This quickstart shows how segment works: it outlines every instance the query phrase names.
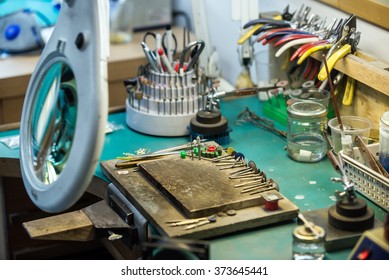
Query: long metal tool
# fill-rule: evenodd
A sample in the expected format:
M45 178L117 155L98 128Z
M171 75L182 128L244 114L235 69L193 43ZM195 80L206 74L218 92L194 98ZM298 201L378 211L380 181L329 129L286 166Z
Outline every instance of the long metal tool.
M340 114L336 101L335 93L334 88L328 67L327 63L327 59L324 53L323 56L323 60L325 68L327 74L328 80L330 87L330 91L332 103L335 110L336 115L340 129L342 137L344 136L344 130Z

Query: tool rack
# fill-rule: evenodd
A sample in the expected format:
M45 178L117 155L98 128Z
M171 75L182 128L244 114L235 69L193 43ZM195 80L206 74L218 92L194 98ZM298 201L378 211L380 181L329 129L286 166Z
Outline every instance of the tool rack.
M377 58L362 51L358 51L354 54L350 54L337 62L334 68L357 81L356 92L354 98L354 104L351 106L340 106L341 115L357 115L366 117L372 121L375 129L378 129L378 125L381 114L389 109L389 87L387 86L389 82L389 62ZM320 61L322 60L322 52L319 52L312 55L312 57Z

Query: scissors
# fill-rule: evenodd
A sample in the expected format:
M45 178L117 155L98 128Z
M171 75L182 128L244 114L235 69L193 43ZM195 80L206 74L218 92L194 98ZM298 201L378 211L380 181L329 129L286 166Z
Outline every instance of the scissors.
M195 41L191 42L190 43L186 45L181 54L181 56L179 62L179 69L183 69L186 57L190 51L190 55L191 59L188 64L185 70L186 71L187 71L191 70L199 58L205 46L205 45L204 41L200 40Z
M170 53L174 56L176 54L177 50L177 39L173 32L171 37L174 45L169 47L167 44L168 38L168 32L170 31L166 30L162 35L157 33L151 32L150 31L146 32L143 38L143 42L147 43L147 38L152 37L155 42L155 47L154 52L157 53L158 48L162 48L166 54ZM169 52L168 48L170 48Z

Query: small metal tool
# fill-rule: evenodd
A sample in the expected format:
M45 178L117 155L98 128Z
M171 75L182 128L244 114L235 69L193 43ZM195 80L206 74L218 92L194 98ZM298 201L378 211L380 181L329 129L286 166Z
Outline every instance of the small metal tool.
M233 158L236 153L232 148L231 152L226 155L220 156L219 157L212 160L212 162L217 162L226 158Z
M235 168L238 163L241 163L242 165L244 158L245 160L245 156L241 153L236 153L234 156L235 160L233 164L230 166L224 167L219 169L222 169L220 170L226 169Z
M316 229L314 224L311 222L305 219L305 217L300 213L299 212L298 217L302 222L303 222L305 227L309 229L316 237L320 237L321 235Z
M207 224L216 222L217 218L216 219L216 215L211 215L213 216L199 218L195 219L177 220L170 221L166 222L169 226L174 227L183 226L187 226L183 229L188 230Z
M207 220L207 218L202 218L195 219L181 220L171 221L165 222L170 225L168 226L174 227L186 225L196 224L203 221Z
M229 176L229 179L234 179L243 180L255 178L265 178L265 177L263 172L259 172L257 171L256 173L252 172L239 175L235 175Z
M218 220L217 219L216 215L214 215L209 217L204 220L200 221L199 222L185 227L185 230L188 230L196 228L210 223L214 223Z
M236 175L244 173L247 171L251 171L256 172L258 170L254 161L250 160L247 165L247 167L241 170L232 172L231 171L230 175Z
M247 106L246 109L239 114L237 118L237 123L250 122L254 124L254 125L268 130L285 138L286 138L287 134L286 132L276 129L272 120L269 120L261 117L257 115L252 111L251 112Z
M140 111L140 107L141 101L143 98L143 92L138 90L136 90L134 96L135 94L135 99L139 100L138 101L138 111Z
M257 178L259 179L255 179L251 181L238 184L237 184L233 187L237 188L247 186L253 185L264 184L264 182L262 178Z

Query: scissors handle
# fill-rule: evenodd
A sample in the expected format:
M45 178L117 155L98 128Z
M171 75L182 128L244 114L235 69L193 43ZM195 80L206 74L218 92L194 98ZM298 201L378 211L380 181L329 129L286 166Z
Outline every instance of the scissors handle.
M185 58L189 51L190 51L197 46L197 47L195 50L195 52L188 65L186 69L186 71L188 71L192 69L194 65L197 61L205 46L205 45L204 41L200 40L197 41L194 41L185 46L184 50L182 52L179 63L179 72L181 68L182 69L184 64Z
M143 43L144 41L147 45L147 37L151 37L150 36L154 38L155 41L156 39L156 34L153 32L148 31L148 32L145 33L143 37Z
M162 37L162 46L171 64L173 61L173 57L176 53L177 49L177 40L175 36L172 31L171 27L169 26L167 26L165 31Z

